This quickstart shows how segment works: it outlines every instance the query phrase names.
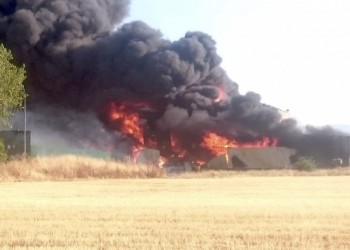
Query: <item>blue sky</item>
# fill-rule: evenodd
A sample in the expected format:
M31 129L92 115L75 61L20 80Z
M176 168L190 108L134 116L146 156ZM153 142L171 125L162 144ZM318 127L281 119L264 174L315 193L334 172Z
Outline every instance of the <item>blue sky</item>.
M248 91L255 91L261 95L263 102L270 104L282 109L289 109L291 114L303 124L323 125L330 124L350 124L349 102L350 98L350 0L345 0L132 0L130 17L125 21L142 20L152 27L160 30L167 39L174 40L180 39L188 31L202 31L211 35L217 42L218 52L223 59L223 67L231 78L238 83L242 94Z

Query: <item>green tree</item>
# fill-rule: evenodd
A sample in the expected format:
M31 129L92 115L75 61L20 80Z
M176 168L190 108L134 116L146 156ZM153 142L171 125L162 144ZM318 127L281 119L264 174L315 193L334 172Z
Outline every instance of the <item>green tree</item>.
M0 127L5 125L10 117L14 111L22 106L25 96L25 92L23 84L25 77L25 71L24 67L18 67L11 63L12 59L13 59L11 54L4 46L0 44Z
M24 67L18 67L12 63L13 58L10 52L6 50L4 46L0 44L0 128L4 126L8 123L8 120L14 111L22 106L25 96L25 92L23 84L25 77L25 71ZM0 139L0 161L5 160L7 156L5 147L2 141Z

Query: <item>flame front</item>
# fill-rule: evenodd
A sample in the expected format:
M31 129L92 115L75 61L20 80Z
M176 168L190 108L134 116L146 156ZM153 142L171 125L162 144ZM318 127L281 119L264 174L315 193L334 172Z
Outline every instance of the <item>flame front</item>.
M207 132L204 136L201 145L201 147L206 149L216 156L219 155L225 155L227 152L227 148L233 148L242 147L246 148L261 147L273 147L277 146L278 142L278 140L273 138L274 139L272 139L268 137L264 137L260 140L252 142L244 142L242 143L235 140L230 140L224 137L212 132Z
M196 153L183 147L181 137L177 137L175 133L170 134L170 140L171 150L169 153L165 153L161 159L160 158L159 166L163 166L172 159L176 162L178 161L185 160L192 163L193 165L198 166L204 165L207 157L202 153L209 152L214 156L223 155L227 155L227 148L248 147L269 147L277 145L277 139L272 139L268 137L263 137L259 140L251 142L241 142L237 140L232 140L213 132L206 132L202 138L202 142L200 144L202 151L200 150ZM115 103L111 103L108 115L115 129L135 140L135 144L132 148L132 159L136 162L139 157L140 153L145 147L149 147L149 141L145 146L144 137L144 132L139 111L146 104L131 104L126 102L119 105ZM157 141L153 142L151 144L157 145ZM224 96L219 96L218 101L222 98Z
M140 125L140 117L138 113L129 111L128 108L127 104L123 104L119 106L118 106L114 103L112 103L110 107L110 111L109 116L110 116L110 120L114 122L118 122L120 125L120 131L125 134L130 136L137 140L140 144L144 145L143 131L142 127Z

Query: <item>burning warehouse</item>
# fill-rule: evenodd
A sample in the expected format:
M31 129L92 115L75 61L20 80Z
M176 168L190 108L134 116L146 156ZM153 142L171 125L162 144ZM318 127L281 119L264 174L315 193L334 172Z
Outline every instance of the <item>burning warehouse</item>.
M339 157L333 149L341 133L330 128L299 127L296 120L289 118L283 120L279 111L267 105L262 105L260 95L249 91L243 96L239 91L238 85L229 78L221 66L221 57L216 53L215 41L207 34L200 32L187 32L184 37L177 41L166 40L159 31L140 21L119 25L128 13L129 0L2 0L0 4L0 42L11 50L18 64L25 63L27 71L26 90L28 94L28 128L32 131L33 141L39 143L51 136L77 147L89 147L112 152L136 153L145 147L158 150L165 161L176 162L185 161L200 165L220 154L225 147L287 147L296 149L298 154L314 156L324 161ZM349 149L343 147L337 151L346 156Z

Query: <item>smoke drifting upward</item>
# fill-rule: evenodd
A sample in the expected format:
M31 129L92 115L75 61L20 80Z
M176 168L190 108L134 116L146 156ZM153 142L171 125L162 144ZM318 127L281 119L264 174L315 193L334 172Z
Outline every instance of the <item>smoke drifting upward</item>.
M321 129L309 128L305 131L298 128L296 120L283 119L277 109L261 104L260 96L252 92L242 95L238 92L238 85L228 78L224 70L220 67L221 59L216 52L215 41L207 34L200 32L189 32L178 41L172 42L164 39L159 31L140 21L125 24L118 27L128 13L130 0L0 0L0 41L10 48L18 64L25 63L28 74L26 86L29 97L28 101L34 112L44 106L49 106L51 111L49 120L56 119L57 123L66 123L65 114L60 110L68 110L67 117L71 117L72 112L95 114L117 140L120 136L115 132L120 126L109 119L110 104L121 105L126 102L131 103L129 110L148 109L157 111L158 115L152 124L157 130L164 131L170 130L181 143L183 149L194 154L202 154L198 148L205 133L210 131L228 138L243 141L253 141L265 137L278 138L279 145L292 147L298 149L300 153L318 156L333 149L337 137L342 134L329 128ZM98 135L98 131L89 131L89 133Z

